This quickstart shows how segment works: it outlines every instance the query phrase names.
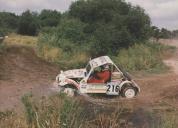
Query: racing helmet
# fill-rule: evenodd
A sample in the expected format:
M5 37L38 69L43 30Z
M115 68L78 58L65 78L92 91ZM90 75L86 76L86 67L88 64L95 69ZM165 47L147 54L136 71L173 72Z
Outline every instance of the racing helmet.
M103 65L103 70L109 70L109 65L107 64L105 65Z

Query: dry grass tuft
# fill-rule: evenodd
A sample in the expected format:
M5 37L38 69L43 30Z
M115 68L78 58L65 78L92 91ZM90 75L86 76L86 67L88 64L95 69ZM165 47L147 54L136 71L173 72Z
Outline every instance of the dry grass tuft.
M4 40L5 44L10 45L20 45L25 46L36 47L37 43L37 39L38 41L37 37L31 36L26 36L20 35L13 33L7 36L9 37Z
M52 47L48 45L44 45L41 49L41 51L39 55L41 57L50 62L54 62L58 61L58 60L62 55L62 49L56 47Z

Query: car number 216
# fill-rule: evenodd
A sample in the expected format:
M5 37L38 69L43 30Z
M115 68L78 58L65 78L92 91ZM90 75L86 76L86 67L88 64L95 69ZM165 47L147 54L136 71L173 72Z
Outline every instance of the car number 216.
M106 94L109 95L119 95L119 87L118 83L117 83L111 82L113 83L108 83L107 85L107 89Z

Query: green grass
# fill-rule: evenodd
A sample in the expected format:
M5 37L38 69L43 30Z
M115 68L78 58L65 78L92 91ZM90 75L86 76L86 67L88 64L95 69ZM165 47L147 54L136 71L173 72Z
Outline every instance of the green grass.
M57 63L61 68L62 69L77 68L84 67L89 59L89 54L85 51L84 51L82 47L76 48L76 46L71 44L69 41L65 40L59 40L57 41L61 41L63 45L60 46L60 47L55 44L56 41L54 40L58 37L55 37L55 35L52 35L50 38L49 35L40 35L39 38L37 46L37 54L42 58L50 62Z
M136 44L132 46L127 49L122 49L120 50L118 55L114 56L112 56L113 61L122 66L127 70L130 71L142 71L154 73L159 73L167 71L169 68L163 63L163 59L167 56L171 56L173 54L171 53L174 49L174 47L168 46L163 45L158 43L151 43L147 42L147 43L140 44ZM63 50L66 48L53 47L49 45L51 44L46 43L48 44L40 44L40 48L38 48L38 52L41 57L48 61L57 63L62 69L77 68L84 67L87 63L89 61L90 55L87 51L83 51L82 49L75 50L70 52L67 52L67 50ZM70 45L68 49L72 49L72 45L71 47Z
M137 109L129 108L129 106L125 105L118 104L111 107L96 105L90 103L83 100L79 98L72 98L68 97L64 94L59 94L52 96L48 98L44 97L40 100L36 100L31 94L27 94L22 97L22 101L25 109L25 113L19 114L18 115L12 111L0 112L0 127L5 128L34 128L80 128L78 127L85 128L119 128L128 127L130 128L140 126L139 121L140 123L141 121L143 126L147 125L151 128L176 128L178 122L177 117L177 113L171 113L164 111L157 112L152 111L148 111L141 109ZM137 123L131 122L135 120L136 118L139 122Z
M159 73L166 72L169 68L163 63L163 59L167 56L167 57L171 56L171 55L170 51L174 49L174 47L170 46L163 45L156 42L144 42L140 43L136 43L135 45L131 46L127 49L121 49L118 54L119 55L113 55L112 57L113 61L125 68L128 71L134 72L137 71L142 71L152 73ZM79 68L84 67L87 63L91 55L92 55L91 50L87 50L87 46L85 46L85 48L82 46L75 45L70 41L66 39L60 39L58 38L57 33L51 32L47 32L49 33L44 33L39 36L37 48L38 48L38 54L43 58L48 61L57 63L62 69ZM93 49L96 50L98 49Z
M127 70L130 71L138 71L155 72L163 72L167 70L168 68L163 62L163 58L169 53L165 54L168 51L170 51L175 48L170 46L166 46L155 42L154 43L146 42L148 43L140 44L135 44L135 45L130 47L127 49L122 49L117 56L113 57L114 61L118 64L119 64Z

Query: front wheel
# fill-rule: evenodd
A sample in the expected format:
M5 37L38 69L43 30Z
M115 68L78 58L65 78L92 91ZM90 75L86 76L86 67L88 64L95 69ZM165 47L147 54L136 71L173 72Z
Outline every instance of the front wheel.
M135 88L131 86L128 86L124 88L121 93L122 93L122 96L128 98L132 98L136 96L137 92Z
M71 97L75 96L75 89L70 88L66 87L68 88L64 88L63 92L68 96Z

